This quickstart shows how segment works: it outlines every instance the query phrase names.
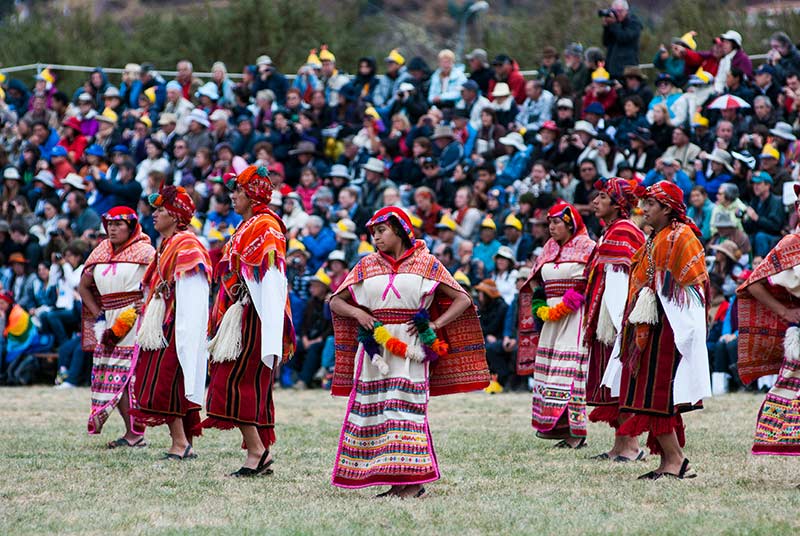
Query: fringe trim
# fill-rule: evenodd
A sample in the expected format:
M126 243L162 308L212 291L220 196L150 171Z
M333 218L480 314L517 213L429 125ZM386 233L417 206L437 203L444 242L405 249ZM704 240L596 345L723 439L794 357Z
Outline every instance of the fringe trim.
M604 299L603 299L600 306L599 316L597 325L596 334L598 340L607 346L613 346L617 336L617 331L614 325Z
M208 343L208 349L212 358L212 362L218 362L235 361L241 355L242 349L242 335L241 330L244 308L249 302L249 296L246 295L239 300L233 303L225 312L219 326L216 334L212 340Z
M615 429L619 428L619 407L616 405L608 405L604 406L596 406L591 412L588 417L591 422L605 422Z
M655 293L650 287L644 286L639 292L635 305L628 318L629 322L635 324L647 324L654 325L658 323L658 311Z
M166 348L168 342L163 333L163 327L166 311L166 304L164 300L160 295L156 295L151 300L144 313L138 335L138 344L141 349L151 351Z
M646 432L648 433L647 444L652 454L662 455L663 451L656 438L662 435L669 434L675 430L680 447L685 447L685 428L680 414L667 417L661 417L639 414L635 414L622 423L617 430L617 435L625 436L636 437Z
M784 339L784 356L789 361L795 362L800 361L800 327L796 326L792 326L787 329Z

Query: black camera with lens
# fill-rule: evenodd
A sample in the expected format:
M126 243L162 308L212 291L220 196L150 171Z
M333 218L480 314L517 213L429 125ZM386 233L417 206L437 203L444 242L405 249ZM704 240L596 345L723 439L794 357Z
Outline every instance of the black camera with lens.
M616 15L613 9L609 8L605 8L607 9L602 9L598 10L597 15L601 18L608 17L612 17L616 18Z

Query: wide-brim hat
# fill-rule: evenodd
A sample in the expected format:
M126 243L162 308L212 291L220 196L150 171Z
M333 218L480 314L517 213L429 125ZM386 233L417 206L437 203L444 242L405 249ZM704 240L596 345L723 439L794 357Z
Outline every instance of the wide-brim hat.
M646 75L642 72L639 66L634 65L630 65L625 67L623 73L623 78L636 78L642 81L646 81L647 79Z
M289 155L312 154L316 154L316 149L315 145L311 142L307 141L302 141L297 144L296 148L289 151Z
M796 141L797 139L790 124L781 121L776 123L774 128L770 129L769 133L779 138L791 141Z
M475 291L483 292L491 298L496 299L500 297L501 295L497 288L495 281L491 279L485 279L473 287Z
M498 142L502 144L514 147L520 151L526 151L527 149L523 136L517 132L512 132L500 138L499 138Z
M86 188L84 180L81 176L76 173L69 173L62 181L63 184L67 184L76 189L81 190L85 190Z
M338 164L334 164L330 169L326 175L326 177L334 178L338 177L341 178L350 179L350 175L349 170L346 165Z
M512 264L516 263L516 259L510 247L506 246L501 246L498 250L494 256L494 258L504 258L512 262Z
M432 140L443 138L453 139L455 136L452 129L449 125L438 125L435 129L433 134L431 137Z
M371 156L366 163L362 167L364 170L369 171L376 173L382 174L385 172L385 168L383 162L377 158Z
M195 108L190 112L189 116L189 120L196 122L200 124L205 127L209 127L210 123L206 112L202 110Z
M341 238L354 240L358 238L356 232L356 224L351 220L345 218L340 220L335 224L333 228L335 235Z
M722 243L710 246L710 250L721 252L735 262L738 262L741 257L742 253L740 249L734 241L730 240L726 240L722 242Z
M729 172L733 172L732 164L732 158L730 154L726 151L716 147L708 158L709 161L716 162L724 166Z
M511 91L509 85L504 82L499 82L495 84L490 96L497 98L498 97L506 97L511 95Z
M28 261L23 254L19 252L15 252L10 255L8 259L8 264L15 263L27 264Z

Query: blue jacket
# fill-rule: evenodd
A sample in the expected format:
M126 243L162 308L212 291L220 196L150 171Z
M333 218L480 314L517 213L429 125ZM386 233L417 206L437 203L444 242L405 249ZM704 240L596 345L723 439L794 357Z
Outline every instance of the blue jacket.
M430 85L428 95L428 102L434 105L434 98L439 96L441 101L455 103L461 98L460 91L461 86L468 80L463 71L463 66L454 65L448 77L448 84L447 91L443 91L440 76L441 70L437 69L430 78Z
M704 242L710 239L711 235L710 223L714 204L707 198L702 208L698 210L690 204L687 210L687 215L697 226L701 231Z
M732 178L730 174L724 173L710 179L707 179L704 171L700 170L695 172L695 180L696 184L705 188L710 198L715 198L718 191L721 185L727 182L731 182Z
M693 185L687 174L681 170L678 170L674 177L674 183L681 188L684 194L684 201L687 202ZM648 187L660 181L665 180L665 177L654 168L648 172L642 184L643 186Z
M497 175L496 184L503 187L513 184L515 180L520 180L527 169L531 153L533 149L533 145L528 145L526 151L517 151L510 157L501 173Z
M484 278L495 269L494 258L493 258L501 246L500 242L494 238L490 243L486 244L481 241L474 245L473 258L482 262L484 266Z
M328 256L336 247L336 241L334 231L328 226L324 226L316 236L309 235L302 238L302 241L311 255L311 257L308 262L308 266L312 272L316 272L326 261Z

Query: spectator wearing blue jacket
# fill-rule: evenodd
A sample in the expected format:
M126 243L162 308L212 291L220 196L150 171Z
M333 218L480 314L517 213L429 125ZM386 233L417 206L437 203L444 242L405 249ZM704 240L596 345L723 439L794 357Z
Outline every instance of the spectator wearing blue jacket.
M701 163L696 163L695 179L695 183L705 188L709 196L715 198L720 186L725 183L733 181L732 174L733 170L732 165L732 156L725 150L716 147L708 158L711 170L711 173L707 176L705 171Z
M498 141L506 148L506 152L509 157L502 171L497 175L496 184L505 188L512 185L516 181L522 179L524 174L528 167L533 146L526 145L521 134L516 132L512 132L502 137Z
M461 161L464 156L464 149L460 142L456 139L452 128L448 125L441 125L436 127L431 138L434 144L434 153L438 158L440 170L440 174L446 177L451 176L457 164Z
M688 201L693 184L688 176L681 168L681 163L676 159L669 157L662 157L656 161L656 167L648 172L642 184L646 187L651 186L657 182L664 180L674 183L681 188L684 194L684 200Z
M704 242L709 241L712 235L710 223L714 205L710 200L704 186L696 185L691 190L689 202L687 210L687 216L695 223L702 233L702 238Z
M656 94L650 102L648 108L647 119L652 125L653 121L653 110L656 105L661 104L665 105L669 113L670 119L674 118L675 114L672 108L675 103L682 95L681 91L675 87L673 77L667 73L662 72L657 77L655 82L656 88Z
M454 52L448 49L444 49L438 53L438 61L439 67L435 70L430 79L430 85L428 95L428 102L432 105L436 105L440 107L445 104L449 104L453 105L462 98L460 92L462 86L467 80L462 65L455 65L456 58Z
M41 154L41 158L49 160L51 151L58 143L60 139L58 132L43 121L36 121L32 126L32 131L40 142L38 146Z
M337 246L335 234L322 218L313 214L307 221L301 241L305 246L310 255L308 262L308 267L312 273L317 271L325 262L328 256Z

